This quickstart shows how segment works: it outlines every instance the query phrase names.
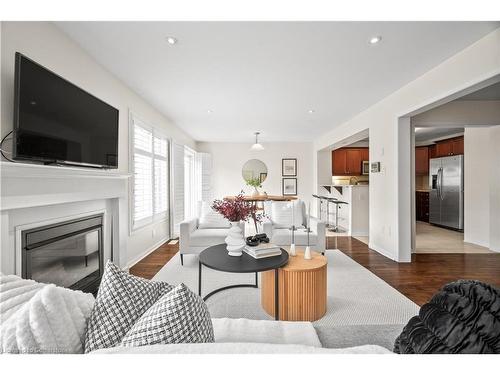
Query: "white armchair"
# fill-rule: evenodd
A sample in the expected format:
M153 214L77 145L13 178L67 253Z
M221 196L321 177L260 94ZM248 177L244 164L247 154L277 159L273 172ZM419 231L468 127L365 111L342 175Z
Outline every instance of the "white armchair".
M286 211L288 206L291 214L291 203L283 202L270 202L270 204L266 204L266 213L267 217L263 222L263 230L270 239L271 243L281 246L291 246L291 220L289 220L290 224L285 226L277 221L283 221L283 217L273 219L273 213L277 214L275 210L280 208L281 212ZM325 222L321 221L314 217L310 217L310 224L309 243L311 249L324 254L326 247L326 227ZM295 245L300 246L307 246L307 233L306 229L307 223L307 218L304 201L295 201L294 205L297 205L300 216L296 215L296 227L300 224L303 228L297 228L294 235L295 241Z
M182 266L184 260L183 256L186 254L198 254L208 247L219 244L224 243L230 228L230 223L221 216L214 219L214 214L219 215L213 212L208 212L209 217L208 221L206 216L210 206L208 202L198 202L198 217L180 222L179 249L180 257ZM244 235L244 222L240 222L240 226ZM202 224L200 226L200 218Z

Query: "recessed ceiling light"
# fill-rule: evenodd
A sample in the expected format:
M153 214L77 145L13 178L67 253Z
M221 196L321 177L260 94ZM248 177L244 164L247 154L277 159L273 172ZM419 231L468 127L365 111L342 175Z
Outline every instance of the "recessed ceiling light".
M213 113L213 111L209 109L207 111L208 115L209 114Z
M176 44L177 43L177 39L174 37L170 36L169 35L166 39L169 44L172 45Z
M307 111L309 112L307 113L311 114L315 112L315 110L311 109Z
M382 39L382 37L380 36L376 36L372 37L369 41L369 43L373 45L379 43Z

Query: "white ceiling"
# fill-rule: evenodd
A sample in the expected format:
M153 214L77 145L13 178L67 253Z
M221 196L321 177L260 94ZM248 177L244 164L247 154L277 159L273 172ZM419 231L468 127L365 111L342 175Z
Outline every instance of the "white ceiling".
M98 61L198 141L252 141L254 131L261 131L261 142L278 141L301 141L312 140L370 106L500 26L499 22L144 22L56 22L58 26L85 49ZM369 45L368 40L374 35L381 35L383 39L378 45ZM179 41L174 47L166 43L165 36L174 35ZM315 113L309 114L308 109L314 109Z

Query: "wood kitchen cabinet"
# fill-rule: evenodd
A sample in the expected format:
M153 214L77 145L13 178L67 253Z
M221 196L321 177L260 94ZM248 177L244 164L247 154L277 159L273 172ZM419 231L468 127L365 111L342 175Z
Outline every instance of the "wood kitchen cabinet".
M464 137L459 137L451 140L452 146L452 155L459 155L464 154Z
M346 150L344 149L340 149L332 151L332 176L339 175L345 175L347 174L346 161Z
M348 174L351 175L361 175L361 150L357 149L347 149L346 152L346 169Z
M362 174L362 161L368 161L369 157L369 149L365 147L366 148L342 148L332 151L332 176L358 176Z
M435 155L432 157L440 157L458 155L464 154L464 136L458 137L445 140L436 142L435 149Z
M415 150L415 173L418 175L427 175L429 172L429 147L427 146L422 146L420 147L416 147Z
M416 194L416 206L415 204L416 212L416 220L419 221L429 222L429 192L425 191L417 191Z
M362 148L361 151L361 161L369 161L369 148Z

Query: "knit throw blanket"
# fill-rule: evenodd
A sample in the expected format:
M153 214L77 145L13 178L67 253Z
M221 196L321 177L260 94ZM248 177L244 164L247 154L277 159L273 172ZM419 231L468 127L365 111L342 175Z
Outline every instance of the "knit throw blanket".
M83 353L86 325L94 303L94 297L90 294L59 287L51 284L38 283L32 280L26 280L16 276L0 274L0 352L5 353Z

